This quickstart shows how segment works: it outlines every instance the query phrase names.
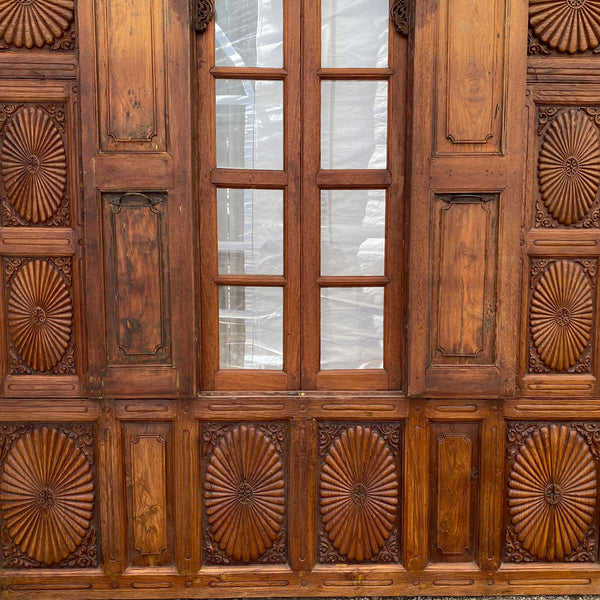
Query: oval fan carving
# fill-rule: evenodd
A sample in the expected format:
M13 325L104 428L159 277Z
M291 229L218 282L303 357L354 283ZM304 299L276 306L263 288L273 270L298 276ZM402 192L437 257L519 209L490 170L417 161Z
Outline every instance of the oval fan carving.
M397 519L398 487L398 474L391 451L378 434L368 427L356 426L347 429L336 438L326 455L321 475L321 490L320 511L325 531L334 547L349 560L365 561L378 553L388 538Z
M541 196L548 211L560 224L569 225L583 218L589 211L596 197L600 180L600 144L595 126L580 111L570 110L560 114L548 129L541 147L538 163L538 178Z
M561 52L576 53L596 48L600 43L600 0L529 0L529 20L537 38L546 43L551 47Z
M63 33L68 30L73 19L74 0L0 0L0 37L8 44L19 48L23 47L30 48L36 47L40 48L47 44L51 44L56 39L60 38Z
M40 109L29 107L19 112L8 125L0 154L0 166L4 188L9 199L14 208L21 217L32 223L43 223L55 213L63 200L67 181L67 166L65 148L59 131L45 112Z
M562 371L574 366L591 340L593 314L592 286L581 265L573 261L561 260L551 264L535 285L531 301L531 312L530 316L532 341L544 364L553 370Z
M69 290L56 268L47 261L33 260L22 267L13 278L8 301L8 324L12 340L16 350L23 360L34 370L42 372L50 370L60 362L69 345L73 324L73 308Z
M519 450L509 476L508 497L510 519L518 539L527 551L538 558L551 561L562 559L578 548L593 521L597 494L597 475L593 457L583 437L570 428L553 424L542 427L527 438Z
M213 534L221 549L236 560L248 562L257 558L273 545L284 519L284 482L283 469L280 457L274 446L265 435L254 427L241 426L234 429L221 439L215 448L207 468L205 484L205 503L208 520Z
M25 434L13 445L7 455L0 483L0 505L6 526L11 537L24 553L41 563L54 564L71 555L83 541L93 518L94 487L90 464L85 456L66 435L54 429L43 428Z

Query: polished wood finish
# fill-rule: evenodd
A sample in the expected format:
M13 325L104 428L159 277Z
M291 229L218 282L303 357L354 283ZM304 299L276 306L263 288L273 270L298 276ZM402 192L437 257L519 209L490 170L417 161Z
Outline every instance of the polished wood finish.
M3 599L309 597L591 594L600 589L599 522L600 433L598 277L600 250L600 78L595 50L600 22L591 2L555 2L551 11L547 0L391 0L388 68L321 68L319 0L285 1L283 68L215 67L212 0L129 0L125 2L48 0L44 11L33 1L0 15L0 307L0 514ZM224 79L261 79L284 82L284 161L282 170L224 169L216 165L214 82ZM386 81L389 99L387 163L382 169L322 169L320 158L320 92L323 81ZM216 192L222 188L283 190L285 261L280 275L218 273ZM320 191L383 189L386 200L386 267L381 275L320 275ZM279 287L284 295L284 364L282 370L221 369L219 360L218 288L222 286ZM379 369L321 369L320 356L321 289L384 289L383 367ZM570 32L576 10L584 25Z

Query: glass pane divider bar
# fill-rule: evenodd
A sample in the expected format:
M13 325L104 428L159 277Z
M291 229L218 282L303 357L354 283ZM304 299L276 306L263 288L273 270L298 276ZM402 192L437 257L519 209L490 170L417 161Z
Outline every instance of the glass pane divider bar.
M288 283L288 277L276 275L233 275L221 274L214 277L214 284L221 286L239 286L262 287L285 287Z
M284 80L288 75L287 69L279 68L245 67L211 67L210 74L216 79L249 79L272 80Z
M263 170L216 168L210 172L210 180L212 184L218 187L247 188L284 189L288 184L288 173L283 170Z
M322 276L317 278L318 285L322 287L378 287L385 286L390 283L390 279L385 276Z
M316 75L322 79L360 80L385 80L390 78L394 74L394 70L389 68L319 68Z

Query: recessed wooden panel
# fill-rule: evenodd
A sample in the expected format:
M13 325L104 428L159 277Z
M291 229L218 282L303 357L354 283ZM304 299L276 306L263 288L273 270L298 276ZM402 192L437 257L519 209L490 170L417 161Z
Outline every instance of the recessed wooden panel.
M125 468L127 496L128 563L134 566L163 566L172 563L174 550L173 541L172 436L172 427L170 423L127 423L123 425L125 457Z
M504 2L493 0L482 2L478 0L442 0L438 5L438 87L437 92L438 118L437 133L437 150L439 154L460 152L477 153L498 153L501 149L502 126L504 109L503 86L504 70L503 66L505 37L503 24Z
M104 151L162 151L166 149L165 132L166 75L165 68L167 61L164 43L166 6L162 0L129 0L125 2L107 2L100 0L96 2L97 28L97 48L99 61L98 78L98 99L100 111L100 144Z
M438 562L466 562L475 560L476 522L478 494L479 462L479 423L432 423L430 427L432 477L431 481L430 548L431 560Z
M434 250L432 268L437 275L433 289L432 308L433 326L431 332L431 362L437 364L490 364L494 363L497 243L497 221L498 197L490 194L459 194L436 196L433 204L435 224Z
M109 364L168 364L170 357L170 324L167 245L167 207L165 194L108 194L104 195L105 260L106 276L108 357Z

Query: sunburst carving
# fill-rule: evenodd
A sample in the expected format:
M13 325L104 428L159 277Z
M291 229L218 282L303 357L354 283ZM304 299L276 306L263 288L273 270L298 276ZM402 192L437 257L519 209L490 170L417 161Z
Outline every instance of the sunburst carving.
M509 476L508 495L509 512L512 525L520 543L532 556L549 561L562 559L578 548L593 522L597 495L597 475L593 457L583 437L575 431L564 426L554 424L536 429L518 450Z
M21 111L13 118L8 126L0 154L0 166L4 188L9 199L14 208L21 217L32 223L42 223L49 219L58 209L63 199L67 181L67 166L65 149L60 133L47 114L39 108L27 107Z
M547 367L557 371L564 371L574 365L590 342L593 316L592 285L580 264L573 261L562 260L551 263L534 287L531 302L531 331L533 343L543 362Z
M39 48L51 43L62 36L64 32L68 30L73 19L74 0L0 0L0 37L6 44L13 45L18 48L24 47L31 48L35 46Z
M61 361L69 345L73 323L73 307L69 290L59 273L48 261L34 260L24 265L16 274L12 280L8 302L8 323L11 336L15 348L23 360L34 370L42 372L50 370Z
M215 448L207 468L205 484L205 505L209 524L215 539L221 549L236 560L247 562L255 560L272 546L284 520L284 479L281 459L273 444L262 432L251 426L241 426L234 429L221 439Z
M600 0L529 0L529 21L534 30L536 36L551 47L561 52L576 53L596 48L600 43Z
M596 197L600 180L600 144L595 127L581 111L570 110L562 113L554 120L544 138L541 148L538 163L538 178L541 196L548 211L560 224L569 225L582 219L589 211Z
M23 435L8 452L0 481L0 506L7 529L12 539L25 554L41 563L50 564L58 562L72 554L83 541L91 524L94 502L94 486L90 465L86 457L67 436L55 429L42 428Z
M398 474L391 451L380 436L369 427L355 426L343 431L334 441L328 452L321 473L320 498L320 512L325 531L333 546L348 560L366 561L378 553L385 543L396 522L398 497Z

